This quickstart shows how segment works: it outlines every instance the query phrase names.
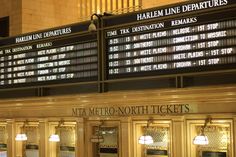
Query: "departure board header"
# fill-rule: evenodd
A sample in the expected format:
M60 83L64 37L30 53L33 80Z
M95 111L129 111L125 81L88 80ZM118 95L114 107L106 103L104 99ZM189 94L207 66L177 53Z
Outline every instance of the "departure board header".
M181 5L183 6L178 6L162 9L137 14L137 21L150 19L155 18L172 15L176 14L180 14L182 13L195 11L212 8L224 6L228 5L228 0L210 0L206 1L202 1L189 4Z
M198 11L208 11L215 8L215 9L219 9L225 7L229 7L235 4L236 4L236 0L203 0L199 1L189 1L182 3L174 5L170 5L162 7L154 8L141 11L127 14L118 16L113 18L109 18L108 23L107 21L106 26L113 26L122 24L126 24L139 21L143 21L152 19L156 19L157 20L163 17L167 17L175 15L182 15L186 13L191 13L193 14Z
M71 25L66 26L52 29L49 29L44 31L29 33L14 37L7 38L3 39L0 40L0 46L8 45L13 44L29 42L45 39L50 38L58 37L72 34L80 32L87 31L89 26L90 22L85 22L83 23Z
M37 33L23 36L19 37L16 37L15 39L15 43L20 43L24 42L37 40L42 39L43 39L51 37L55 37L63 35L70 34L72 32L71 27L65 27L67 28L58 29L50 31Z

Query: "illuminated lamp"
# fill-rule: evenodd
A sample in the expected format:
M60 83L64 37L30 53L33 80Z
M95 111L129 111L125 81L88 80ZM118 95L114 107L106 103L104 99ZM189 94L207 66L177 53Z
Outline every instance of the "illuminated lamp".
M52 142L60 142L60 138L58 134L53 134L49 137L49 141Z
M57 135L57 129L59 129L64 123L64 121L62 120L58 122L60 123L58 125L56 129L55 127L56 132L55 130L55 134L50 135L49 140L51 142L60 142L60 137L58 133Z
M196 136L193 141L193 144L198 145L208 145L209 143L207 136L203 134Z
M152 137L153 136L147 135L147 130L149 127L149 126L152 122L152 121L150 118L147 123L147 127L145 131L145 134L139 137L138 142L139 144L143 144L146 145L154 143L154 141Z
M26 141L27 139L27 135L24 133L19 133L21 134L17 134L15 138L16 141Z
M23 133L25 129L25 127L28 122L26 121L25 121L21 129L21 132L16 135L15 140L18 141L26 141L27 140L27 136L26 133Z
M201 133L194 138L193 140L193 144L196 145L208 145L209 143L208 137L204 134L205 129L208 123L211 123L211 119L209 116L205 121L204 127L203 125L201 128Z
M144 145L152 144L154 142L152 137L149 135L144 135L140 137L138 141L139 144L146 144Z

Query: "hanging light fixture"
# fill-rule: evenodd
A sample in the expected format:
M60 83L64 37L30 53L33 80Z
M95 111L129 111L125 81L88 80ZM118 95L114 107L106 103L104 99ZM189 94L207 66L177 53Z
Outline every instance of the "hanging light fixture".
M102 16L102 15L95 13L91 15L91 22L88 28L88 31L96 31L97 29L96 25L95 25L93 17L96 16L99 21L101 20Z
M23 125L20 130L21 130L20 133L17 134L15 138L16 141L26 141L27 140L27 136L25 132L24 134L26 124L28 124L28 121L25 121Z
M101 121L101 123L98 127L97 131L96 132L94 136L93 134L90 140L91 142L96 143L100 143L104 142L104 138L101 131L101 127L104 123L104 121Z
M88 31L92 32L97 30L97 28L94 22L94 21L93 17L96 16L98 20L98 23L100 23L100 22L102 18L102 17L106 16L110 16L113 14L105 12L104 11L103 15L99 14L96 13L92 14L90 18L92 19L90 20L91 22L88 28Z
M140 144L145 144L146 145L154 143L154 141L152 137L153 136L147 135L147 130L149 127L149 125L154 121L151 119L149 119L147 123L147 128L146 126L145 134L139 137L138 142Z
M61 122L60 120L58 125L56 129L55 127L55 134L50 135L49 140L51 142L60 142L60 137L58 133L57 135L57 128L58 130L61 126L62 124L63 126L64 122L62 119Z
M211 119L209 116L205 121L204 126L201 127L201 131L199 135L196 136L193 140L193 144L198 145L208 145L209 143L208 137L204 134L205 129L208 123L211 123Z

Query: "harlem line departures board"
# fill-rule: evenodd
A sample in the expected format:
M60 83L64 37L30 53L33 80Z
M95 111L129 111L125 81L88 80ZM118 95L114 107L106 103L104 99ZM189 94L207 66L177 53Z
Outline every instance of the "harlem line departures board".
M131 22L136 15L136 21L140 21L138 24L129 25L124 27L110 29L106 31L107 59L107 67L108 79L124 78L129 77L163 75L177 74L215 70L228 69L236 67L236 8L231 8L211 11L205 10L201 14L193 12L186 14L182 13L184 8L195 6L195 9L201 9L200 7L205 5L212 8L215 5L225 5L236 2L230 1L220 1L216 4L216 1L202 1L194 3L160 10L151 11L144 13L139 13L134 16L125 17L119 17L127 22L129 17ZM163 20L158 20L159 16L163 16L171 14L179 14L173 17L175 18L170 17ZM150 18L149 22L139 20ZM112 22L111 19L107 25L112 26ZM113 24L117 24L115 20L114 20Z
M16 46L7 47L0 50L0 58L1 62L0 67L1 67L0 84L3 87L14 87L27 86L42 85L59 84L86 81L90 81L97 80L97 64L98 60L97 55L97 45L96 34L86 34L88 35L71 36L64 39L58 39L42 41L43 42L27 43L22 45Z

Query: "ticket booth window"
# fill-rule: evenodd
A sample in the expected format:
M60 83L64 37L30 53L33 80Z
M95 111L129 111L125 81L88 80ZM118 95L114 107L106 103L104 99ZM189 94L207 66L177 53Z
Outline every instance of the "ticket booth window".
M76 143L76 135L77 137L76 130L76 122L66 122L63 120L58 121L60 122L51 122L50 121L49 126L49 149L50 154L49 157L75 157L77 153L76 148L77 144Z
M25 129L24 129L27 136L27 141L25 141L24 140L23 145L24 150L23 155L24 153L26 157L39 157L39 130L38 126L26 126Z
M149 157L168 157L169 141L169 136L170 138L169 132L169 128L165 127L148 127L150 128L143 127L142 129L144 133L146 129L146 134L151 136L153 140L153 143L149 144L142 144L142 148L144 156Z
M27 121L21 122L16 122L16 129L15 142L16 156L19 157L39 157L39 145L40 139L38 122L30 122L26 120Z
M59 128L57 129L59 129L60 141L57 146L58 148L59 154L58 152L59 156L60 157L75 157L75 127L64 126Z
M91 138L91 142L93 142L93 147L94 157L119 157L118 150L118 128L116 127L108 127L95 126L93 129L93 137Z
M6 126L0 126L0 157L7 157L7 137Z
M192 121L188 123L188 145L187 143L188 151L188 156L191 157L233 157L232 136L233 138L232 132L233 134L232 127L232 122L224 120L212 120L202 131L202 129L204 125L204 121ZM198 144L194 143L194 139L199 135L202 135L203 133L207 140L207 141L202 144Z
M147 123L143 122L134 122L135 128L134 132L135 138L134 144L135 150L134 155L138 157L169 157L170 155L170 127L168 122L163 123L157 123L153 122L150 126L147 126ZM152 141L148 141L144 142L140 141L142 137L142 136L147 137L151 137Z
M26 144L25 147L25 156L28 157L39 157L39 149L38 145L30 144Z
M207 138L208 138L209 144L205 145L202 145L198 146L197 151L197 156L204 157L229 157L230 147L230 128L226 126L218 126L213 125L211 126L206 127L204 132ZM198 133L200 131L201 127L196 127Z

